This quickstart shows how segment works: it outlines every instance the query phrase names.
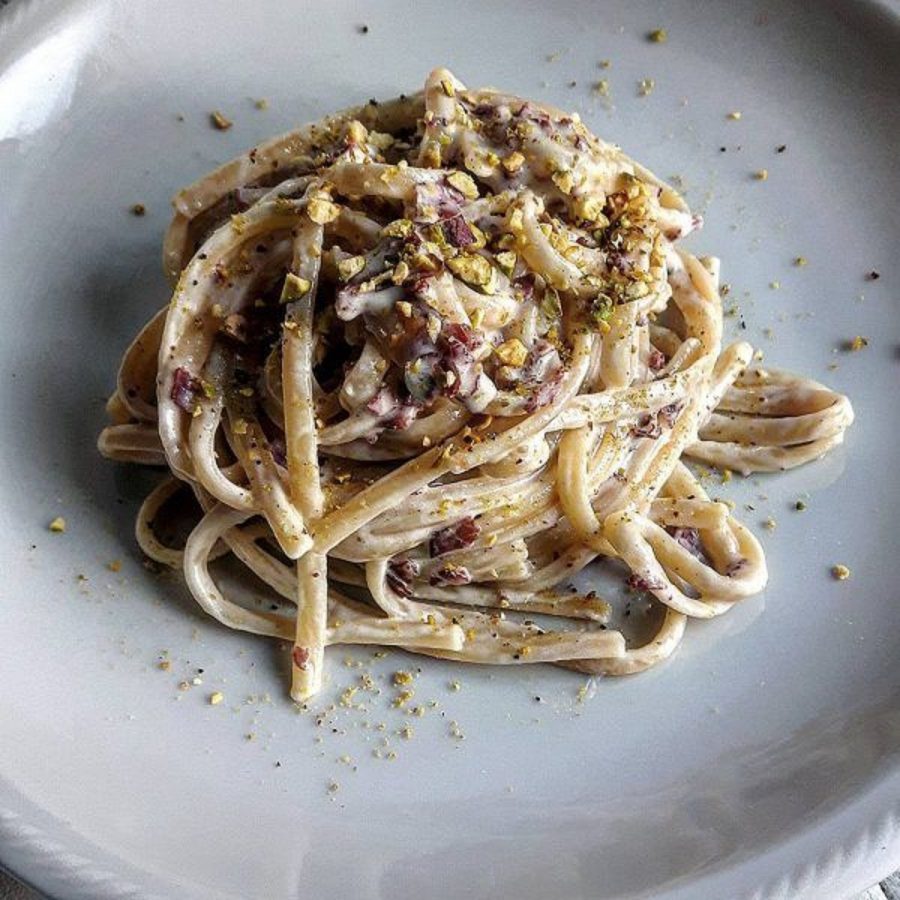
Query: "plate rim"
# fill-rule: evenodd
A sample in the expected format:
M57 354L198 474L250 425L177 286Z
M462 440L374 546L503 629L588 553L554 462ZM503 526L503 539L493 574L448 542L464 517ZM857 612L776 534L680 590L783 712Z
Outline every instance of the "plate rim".
M733 895L734 900L783 900L821 897L827 888L835 900L866 890L900 865L900 790L896 794L897 799L884 806L878 797L886 795L892 784L900 789L900 768L895 770L860 797L798 833L789 840L732 865L726 865L705 875L696 884L726 878L741 881L745 871L752 886ZM0 796L0 868L49 900L121 900L124 896L136 900L162 900L162 896L149 882L160 879L111 853L106 854L122 866L117 873L98 859L105 852L87 837L67 835L69 827L48 813L63 834L51 834L28 819L28 813L8 808L8 800ZM760 880L752 875L753 868L766 865L767 856L785 851L793 858L789 868ZM862 818L862 823L837 843L828 830L840 816ZM664 900L694 886L671 883L654 897ZM790 846L812 840L819 848L812 858L800 847ZM175 888L175 883L163 877L167 888ZM9 783L0 775L0 791ZM35 807L24 796L21 805ZM85 856L85 849L95 851L95 857ZM876 810L859 809L871 806ZM824 833L813 836L818 829Z

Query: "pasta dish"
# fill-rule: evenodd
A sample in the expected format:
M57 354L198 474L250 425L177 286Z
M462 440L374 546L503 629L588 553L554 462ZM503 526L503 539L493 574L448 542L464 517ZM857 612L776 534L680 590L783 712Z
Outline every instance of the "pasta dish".
M135 526L140 547L151 559L180 570L198 604L226 626L291 642L292 698L302 703L322 688L326 646L375 643L465 662L503 664L553 662L596 675L640 672L673 654L689 620L716 617L765 586L768 574L760 543L723 502L712 501L686 459L744 473L784 470L817 458L840 442L854 415L848 399L798 375L753 365L753 348L743 341L724 346L718 259L692 256L678 242L702 224L673 188L586 128L578 116L492 90L468 90L446 69L436 69L420 93L346 111L259 145L177 194L163 260L175 287L170 302L150 319L125 353L98 447L110 459L168 468L168 475L144 501ZM636 647L608 623L609 605L593 593L573 590L570 579L599 557L617 560L632 587L646 594L661 611L655 635ZM212 576L210 562L230 554L270 588L266 604L250 601ZM162 538L176 492L191 492L201 513L182 548Z

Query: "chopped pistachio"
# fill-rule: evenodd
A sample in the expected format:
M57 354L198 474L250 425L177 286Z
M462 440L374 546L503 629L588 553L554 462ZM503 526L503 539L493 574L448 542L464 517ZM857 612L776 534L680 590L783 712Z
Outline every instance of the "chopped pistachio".
M368 136L368 132L364 125L357 120L352 120L347 127L347 136L352 143L361 144L366 143Z
M341 259L337 264L338 273L341 280L346 282L361 272L365 267L366 262L365 257L361 255L357 255Z
M501 164L505 171L511 175L519 171L525 163L525 157L520 151L514 151L501 160Z
M807 504L802 499L798 499L794 505L795 510L799 511L803 511L807 509Z
M218 705L222 703L224 699L223 693L219 691L214 691L209 697L209 701L210 705Z
M601 79L595 83L592 90L594 94L603 97L609 97L610 93L610 87L608 79Z
M523 231L524 227L524 217L521 209L515 207L509 215L509 227L512 232L519 233Z
M429 141L425 143L422 152L422 165L427 168L438 168L442 165L441 150L439 141Z
M223 115L220 111L216 110L210 114L211 124L218 130L227 130L232 127L233 122Z
M579 218L589 222L600 224L602 226L609 225L608 221L603 214L604 200L595 195L583 195L575 199L574 206L574 211Z
M798 267L804 267L808 265L808 259L802 256L799 256L794 259L794 265Z
M413 230L413 222L407 219L397 219L385 226L382 230L382 235L386 237L396 237L400 238L409 236Z
M487 259L477 254L461 254L447 261L447 265L451 272L470 284L481 287L489 286L492 277L493 269Z
M561 170L553 173L551 177L554 184L565 194L570 194L574 188L575 184L574 177L570 170Z
M399 315L405 318L411 318L413 312L413 308L411 303L407 301L397 301L395 304L395 308Z
M833 578L841 581L846 580L850 577L851 573L850 569L846 566L841 564L837 564L831 567L831 573Z
M517 261L517 257L515 253L508 251L503 251L495 254L495 260L500 268L507 276L511 276Z
M387 133L372 131L370 131L368 137L368 142L379 150L385 151L395 143L395 138L391 135Z
M649 95L653 90L655 86L655 80L652 78L643 78L638 83L638 90L639 96L644 97Z
M455 97L455 90L453 84L448 79L444 79L440 82L443 93L448 97Z
M868 338L857 334L848 344L848 349L853 352L861 350L868 346Z
M65 533L67 525L65 518L58 516L50 522L48 527L51 532L56 533Z
M498 345L495 349L495 353L502 363L510 366L519 367L524 364L528 354L527 347L517 338L511 338Z
M469 249L480 249L486 246L487 242L487 238L483 231L473 223L469 223L469 229L474 239L473 243L469 245Z
M266 110L269 106L269 101L265 98L260 98L254 101L254 105L257 110Z
M287 273L281 295L281 302L287 302L301 298L309 292L311 288L311 281L291 273Z
M460 171L453 171L447 178L447 182L469 200L475 200L479 195L477 186L471 176L464 172Z
M392 282L396 285L400 285L410 276L410 267L406 262L401 260L395 267L391 275Z
M741 120L743 114L739 111L732 111L727 114L727 118L730 120L737 121Z
M666 43L668 38L667 30L663 28L652 30L648 35L648 40L653 43Z
M338 205L329 199L319 198L312 198L307 205L307 214L312 221L317 224L324 225L334 221L340 214L340 209Z
M757 180L763 181L768 179L768 169L762 169L755 172L753 177Z
M401 691L398 694L392 701L392 706L399 708L403 707L406 704L414 697L414 691L410 689Z

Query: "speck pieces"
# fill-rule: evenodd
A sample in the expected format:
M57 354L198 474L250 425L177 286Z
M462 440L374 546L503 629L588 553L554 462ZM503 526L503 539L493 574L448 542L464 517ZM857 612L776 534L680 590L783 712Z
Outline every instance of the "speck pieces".
M48 527L50 532L58 534L65 533L67 528L67 522L62 516L58 516L49 522Z
M852 572L846 565L840 564L836 564L831 567L831 575L835 580L842 581L848 580Z

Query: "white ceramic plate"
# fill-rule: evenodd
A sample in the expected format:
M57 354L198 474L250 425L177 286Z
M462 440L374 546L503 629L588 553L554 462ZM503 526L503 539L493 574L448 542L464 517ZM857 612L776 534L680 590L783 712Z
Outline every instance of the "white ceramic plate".
M898 475L897 155L900 22L895 8L874 3L731 3L468 2L173 2L16 0L0 13L0 381L4 472L0 485L0 858L53 897L321 898L721 898L844 897L900 864L900 611L896 578ZM195 612L178 583L144 570L131 537L132 516L149 477L99 460L93 446L119 354L137 325L166 298L158 251L173 190L264 137L351 103L415 88L438 62L473 84L494 84L580 110L590 124L664 176L678 175L708 225L693 245L718 254L751 338L772 361L821 377L852 396L859 418L842 450L800 471L721 486L763 536L771 567L771 588L718 621L692 624L677 658L644 676L603 683L578 703L583 678L547 667L492 672L423 661L416 698L435 701L407 742L394 733L407 719L391 706L386 673L421 662L397 653L371 666L367 651L353 653L385 686L367 713L338 707L321 727L285 700L284 653L262 640L228 632ZM337 650L323 706L359 677ZM835 351L857 333L871 339L863 353ZM610 80L612 109L590 93L599 78ZM235 119L227 133L208 127L213 108ZM828 577L834 562L852 567L849 582ZM46 530L56 514L69 520L64 536ZM666 27L668 43L650 44L645 34ZM641 78L656 80L650 96L637 97ZM178 690L201 667L203 684ZM134 202L147 204L145 219L128 214ZM225 692L223 705L207 704L212 690Z

